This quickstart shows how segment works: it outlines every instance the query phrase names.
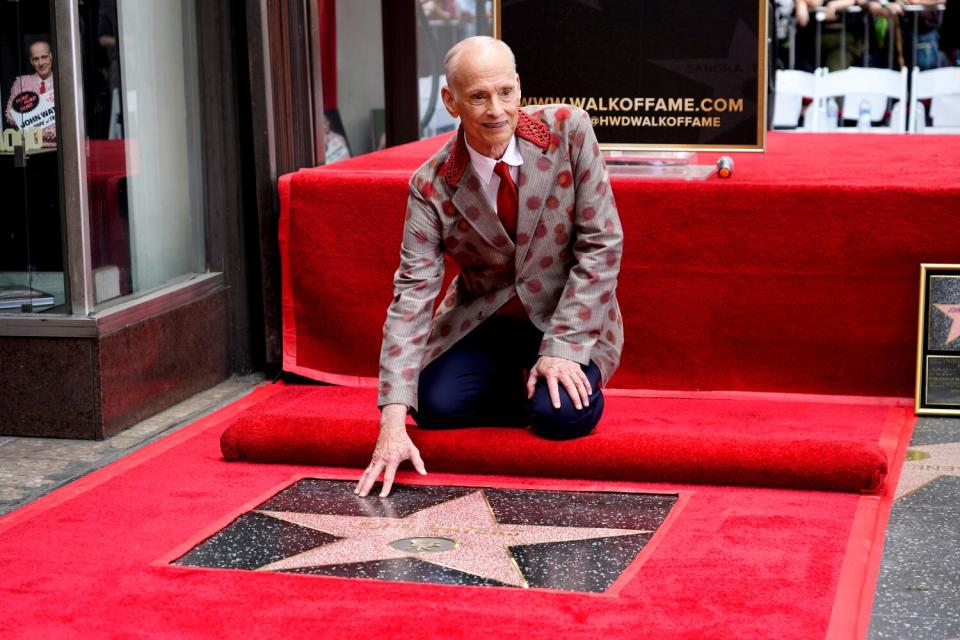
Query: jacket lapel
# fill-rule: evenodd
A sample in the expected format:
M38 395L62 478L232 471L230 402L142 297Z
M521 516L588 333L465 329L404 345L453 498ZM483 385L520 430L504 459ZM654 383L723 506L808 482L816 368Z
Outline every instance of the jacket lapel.
M535 229L539 222L546 199L546 195L553 192L552 184L554 179L553 172L553 160L540 146L523 138L518 138L523 163L519 171L526 179L522 180L518 190L519 208L520 212L517 231L518 237L525 235L528 241L521 244L516 253L515 265L518 273L531 243ZM538 209L527 209L526 204L531 196L536 196L541 200Z
M464 218L492 247L506 254L514 251L514 244L507 236L495 212L483 192L482 184L470 162L462 126L451 142L450 150L442 171L445 180L449 187L456 190L452 200L454 205ZM550 137L549 129L544 123L531 117L522 108L518 115L517 138L523 160L519 175L526 177L526 183L518 187L519 212L517 233L532 238L544 205L542 200L537 210L525 215L526 202L530 194L548 194L552 192L553 161L547 153ZM515 252L515 265L521 265L530 244L529 240ZM538 169L536 162L542 163Z
M503 253L509 254L513 249L513 244L507 236L496 214L484 194L481 182L472 165L468 163L464 171L456 192L453 197L453 204L467 222L490 246Z

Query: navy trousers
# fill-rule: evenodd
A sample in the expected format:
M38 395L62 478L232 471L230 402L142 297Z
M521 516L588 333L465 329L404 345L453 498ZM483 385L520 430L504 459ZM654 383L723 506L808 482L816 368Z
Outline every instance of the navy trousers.
M591 383L590 405L577 410L563 386L558 387L562 407L555 410L550 399L546 383L542 378L538 380L532 401L526 399L526 374L537 360L542 334L530 322L494 315L444 354L424 368L419 379L418 411L414 413L414 419L422 429L441 429L480 426L532 426L537 434L550 439L569 439L588 435L597 424L602 414L604 402L600 387L600 371L594 362L582 367Z

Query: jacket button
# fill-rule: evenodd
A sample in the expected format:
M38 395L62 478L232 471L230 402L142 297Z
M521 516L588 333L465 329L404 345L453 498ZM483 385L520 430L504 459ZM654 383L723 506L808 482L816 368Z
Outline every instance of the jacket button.
M526 278L525 277L521 277L517 280L517 284L522 284L526 282Z

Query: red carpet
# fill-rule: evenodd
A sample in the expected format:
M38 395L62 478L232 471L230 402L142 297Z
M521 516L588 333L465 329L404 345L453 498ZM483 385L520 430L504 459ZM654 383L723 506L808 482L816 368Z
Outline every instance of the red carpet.
M450 587L302 575L172 567L158 561L195 542L299 474L348 479L357 473L333 469L223 462L218 444L225 423L265 400L274 409L287 389L275 385L209 418L0 519L0 561L5 571L0 586L5 638L207 638L274 637L301 638L577 638L767 638L790 639L861 637L872 594L872 554L878 551L896 472L887 477L882 497L830 492L451 475L434 473L423 479L402 473L402 482L541 488L679 491L686 501L640 567L616 596L485 587ZM888 423L882 438L884 450L898 444L901 453L909 437L909 425Z
M733 179L691 183L613 177L612 183L624 225L625 253L618 294L626 324L627 341L622 365L611 384L622 389L736 390L891 396L913 395L919 263L956 261L960 253L960 234L951 233L960 195L960 141L950 136L906 136L893 139L875 135L795 135L772 132L767 154L736 154ZM281 177L285 370L336 383L367 384L376 373L382 325L397 262L408 176L443 140L432 139L321 168ZM700 163L711 163L718 154L701 154Z
M370 454L377 412L370 389L270 385L217 414L0 519L0 588L5 638L358 638L691 638L859 638L865 635L887 514L913 421L906 403L891 399L750 393L652 393L622 389L709 389L904 396L912 390L918 262L948 261L960 254L960 237L947 231L960 191L960 156L944 138L863 136L771 136L768 156L739 156L733 180L691 184L615 179L614 186L626 229L627 251L619 293L627 323L628 347L598 433L580 441L550 444L508 429L414 433L431 475L402 472L400 483L606 491L678 492L679 504L616 594L418 584L306 575L170 566L169 562L299 476L354 479ZM376 371L380 329L389 296L409 172L441 141L432 140L281 179L285 369L319 378L363 386ZM220 444L229 458L285 462L267 465L224 461Z
M546 441L523 429L508 428L429 431L411 428L410 433L432 471L606 480L754 486L856 492L878 491L887 475L888 458L878 442L885 425L910 422L912 411L891 401L852 398L843 403L822 403L811 397L801 401L784 396L751 395L749 399L659 398L608 397L603 420L594 435L571 442ZM375 392L371 389L290 386L274 396L270 402L245 412L224 434L222 446L225 459L362 468L368 464L378 430Z

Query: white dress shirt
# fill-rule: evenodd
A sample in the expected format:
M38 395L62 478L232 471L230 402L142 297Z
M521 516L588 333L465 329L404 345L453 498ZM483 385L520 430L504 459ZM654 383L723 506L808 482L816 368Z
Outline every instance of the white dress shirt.
M471 147L469 143L466 143L472 166L480 179L483 186L485 195L493 210L497 213L497 195L501 179L494 172L494 168L499 161L505 162L510 168L510 174L516 185L519 174L519 168L523 163L523 159L518 147L515 134L511 139L503 156L498 160L491 158L480 153Z

